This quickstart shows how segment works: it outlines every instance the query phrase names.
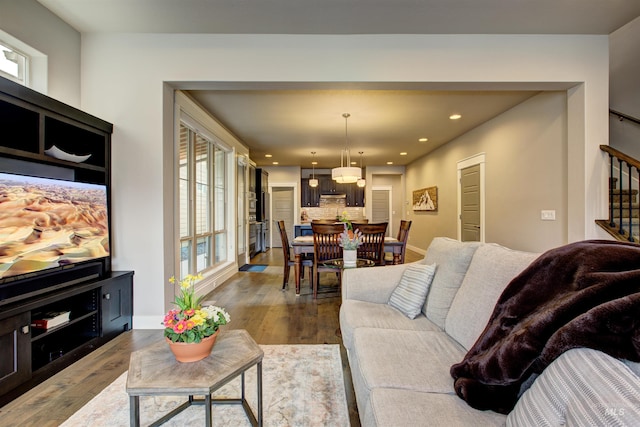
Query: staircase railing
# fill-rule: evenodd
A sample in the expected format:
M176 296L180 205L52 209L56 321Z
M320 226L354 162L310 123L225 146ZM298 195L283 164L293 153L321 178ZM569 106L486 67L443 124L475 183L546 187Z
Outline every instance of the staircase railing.
M640 175L640 161L633 158L607 145L601 145L600 149L608 154L610 160L609 183L609 221L598 220L597 223L619 240L627 240L633 242L639 242L640 212L640 205L637 200Z

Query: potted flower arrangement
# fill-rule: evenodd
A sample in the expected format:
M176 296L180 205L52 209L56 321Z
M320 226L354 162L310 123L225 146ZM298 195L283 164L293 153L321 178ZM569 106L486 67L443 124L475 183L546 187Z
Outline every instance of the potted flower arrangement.
M220 326L230 322L230 316L223 308L211 305L202 307L201 303L202 297L195 296L194 284L203 277L201 275L188 275L180 281L180 293L176 296L174 304L178 306L166 314L163 323L165 327L164 335L178 361L189 362L200 360L208 356L215 342ZM176 283L175 277L171 277L169 281L172 285Z
M362 243L363 236L359 229L353 230L350 222L345 222L343 231L338 238L339 244L343 249L343 266L347 268L356 266L357 258L357 249Z

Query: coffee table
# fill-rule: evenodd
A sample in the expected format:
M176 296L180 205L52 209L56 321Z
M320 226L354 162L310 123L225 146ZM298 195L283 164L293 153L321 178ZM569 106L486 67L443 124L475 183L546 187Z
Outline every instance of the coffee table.
M219 334L210 356L200 361L188 363L177 362L164 340L131 354L126 389L130 399L130 426L140 426L139 396L182 395L188 396L188 400L152 424L156 427L190 406L199 404L205 406L205 423L207 427L212 426L212 403L241 404L253 426L262 426L262 367L263 351L245 330L224 330ZM257 364L257 419L245 398L245 371ZM241 375L241 397L236 399L212 399L212 393L238 376ZM194 396L204 396L204 398L194 398Z

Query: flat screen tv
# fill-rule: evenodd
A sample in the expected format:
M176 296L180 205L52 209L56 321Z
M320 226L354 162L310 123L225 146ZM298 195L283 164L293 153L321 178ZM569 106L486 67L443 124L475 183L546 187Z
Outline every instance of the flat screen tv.
M0 289L6 283L15 282L57 269L61 270L82 263L108 258L110 253L107 190L106 186L46 178L33 177L6 173L0 173Z

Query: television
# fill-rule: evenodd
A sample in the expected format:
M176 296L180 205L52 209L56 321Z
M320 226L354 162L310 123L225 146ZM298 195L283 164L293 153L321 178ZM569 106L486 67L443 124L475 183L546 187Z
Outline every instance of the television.
M46 290L74 283L90 274L97 277L105 271L104 262L110 255L109 216L106 185L102 185L0 172L0 303L22 296L32 295ZM60 275L56 273L75 268L81 266L90 271L79 274Z

